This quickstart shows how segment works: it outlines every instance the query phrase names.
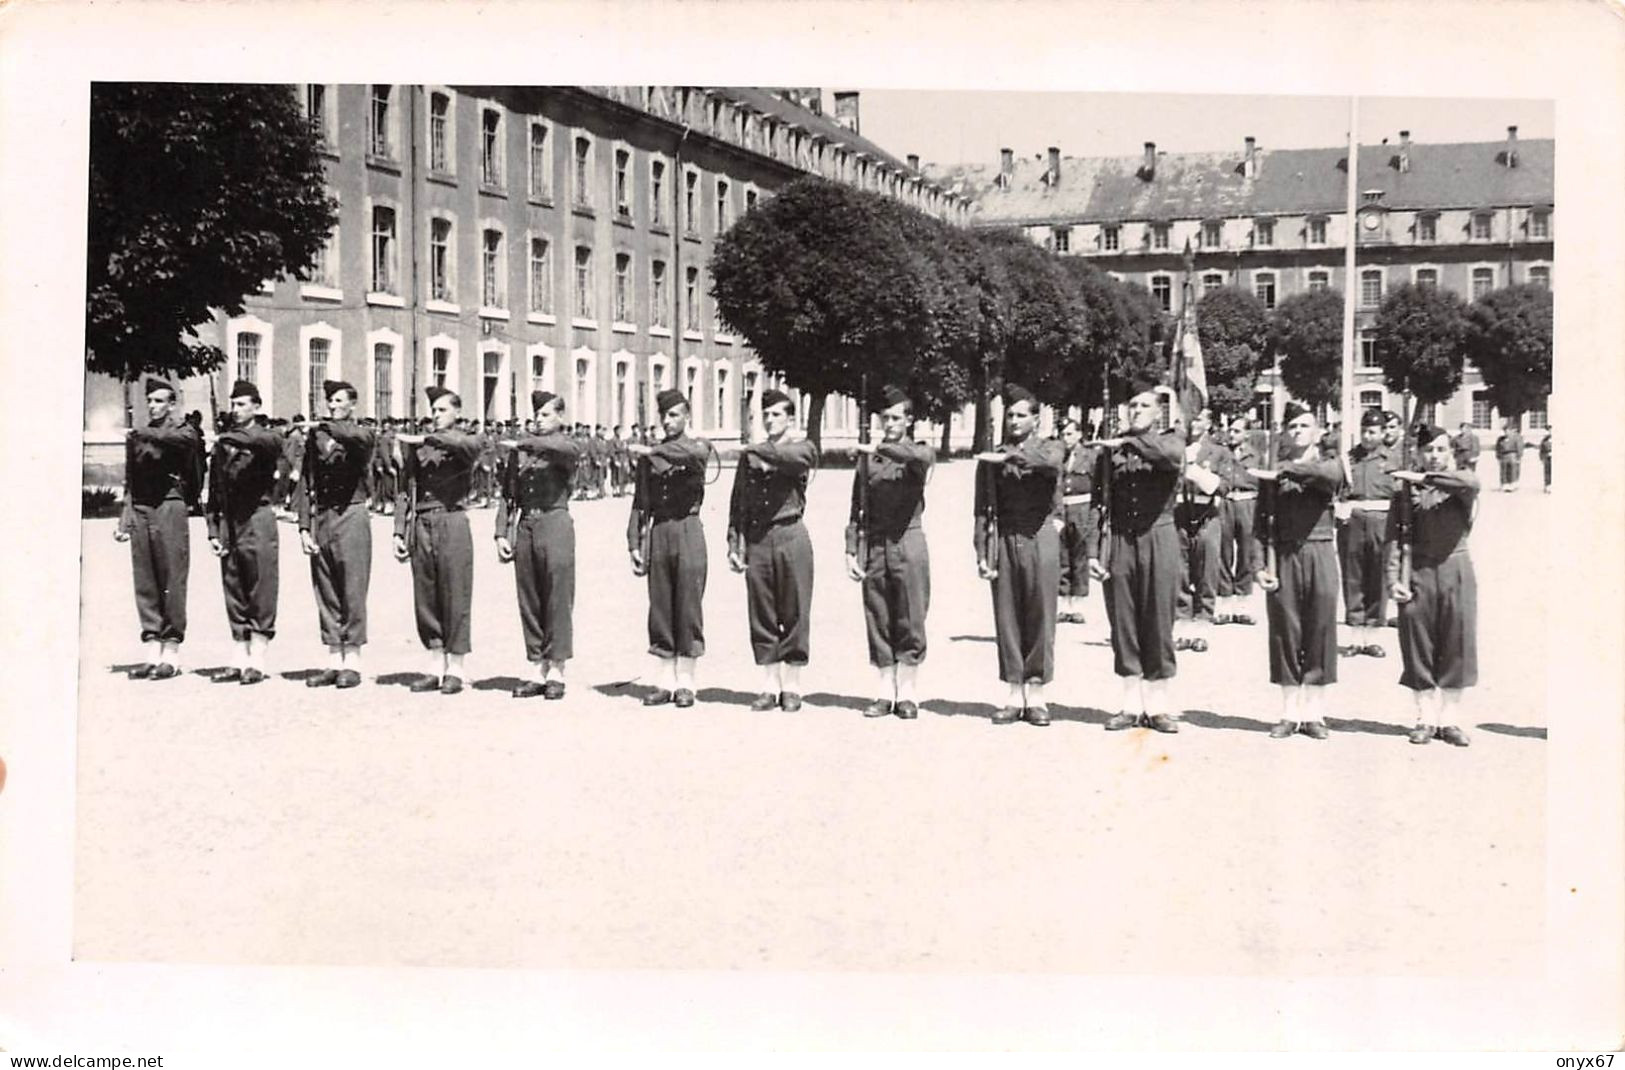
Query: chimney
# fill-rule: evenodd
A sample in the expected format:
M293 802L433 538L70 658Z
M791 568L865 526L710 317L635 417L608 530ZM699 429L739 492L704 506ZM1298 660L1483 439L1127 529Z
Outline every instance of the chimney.
M1142 177L1148 180L1154 176L1155 170L1155 164L1156 146L1154 142L1148 141L1144 143L1144 159L1141 171Z
M1256 139L1252 135L1244 138L1245 150L1243 168L1244 177L1250 179L1256 177L1257 170L1256 149Z
M1402 173L1408 172L1409 166L1410 130L1400 130L1400 150L1398 156L1398 170Z
M1506 164L1509 169L1518 167L1517 140L1518 127L1514 125L1508 125L1507 132Z
M859 119L859 93L855 91L839 91L834 93L834 118L835 122L856 134L861 134Z
M1048 170L1049 183L1052 189L1059 184L1061 172L1061 164L1060 151L1058 147L1052 146L1047 149L1048 161Z
M999 189L1008 189L1012 186L1014 165L1013 150L1009 148L1000 148L1000 165L999 174L996 183Z
M915 171L919 170L920 157L916 154L907 154L906 159L907 165L911 170Z

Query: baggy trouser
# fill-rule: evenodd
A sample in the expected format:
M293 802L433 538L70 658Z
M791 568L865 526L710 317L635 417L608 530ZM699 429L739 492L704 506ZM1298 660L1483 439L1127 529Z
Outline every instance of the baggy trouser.
M923 530L915 525L894 539L871 537L868 542L862 593L870 662L876 667L887 668L897 664L919 665L927 653L925 623L930 601L930 571L928 550Z
M190 539L187 504L179 499L167 499L155 505L132 505L130 537L134 590L142 641L184 642L187 624L187 591L190 555Z
M1030 534L1001 527L999 535L997 573L991 585L1000 677L1006 684L1051 683L1054 671L1053 655L1060 570L1059 536L1053 525L1046 519Z
M1476 651L1476 578L1471 560L1465 550L1459 550L1441 562L1428 565L1413 562L1410 588L1414 598L1399 607L1399 639L1404 666L1400 684L1416 690L1439 688L1458 689L1476 685L1478 678Z
M313 515L311 535L318 552L310 557L311 578L317 606L320 635L323 645L360 647L367 642L367 603L372 560L372 537L367 503L353 503L341 509L320 509Z
M471 650L471 620L473 549L468 517L463 510L436 510L417 514L411 556L415 613L419 637L425 648L463 656Z
M563 508L524 516L519 523L514 550L515 577L520 616L527 659L532 662L569 660L573 655L573 608L575 592L575 532L571 514Z
M1317 540L1278 550L1277 575L1279 586L1266 600L1269 630L1270 682L1279 685L1323 685L1337 682L1336 614L1338 591L1338 565L1333 543L1329 540Z
M279 590L279 537L274 509L268 505L257 508L247 518L231 524L225 538L225 554L220 559L223 592L228 623L234 640L244 642L253 634L274 638Z
M1172 631L1178 593L1181 553L1178 533L1171 521L1164 521L1139 534L1110 532L1108 574L1105 586L1105 598L1114 655L1114 670L1118 676L1139 676L1150 681L1174 677L1177 667Z
M806 665L810 652L810 607L813 590L814 568L811 542L804 524L799 520L769 527L745 547L747 605L750 641L756 665L785 663L793 665Z
M702 526L698 515L656 522L650 530L647 578L650 605L648 618L649 652L659 658L687 657L695 659L704 655L703 597L708 576L708 555Z

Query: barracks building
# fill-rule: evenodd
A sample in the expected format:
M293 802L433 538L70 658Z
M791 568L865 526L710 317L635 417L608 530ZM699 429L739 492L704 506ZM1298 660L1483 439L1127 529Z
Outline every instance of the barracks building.
M339 223L311 277L268 280L239 317L220 316L197 332L227 354L218 374L182 381L183 409L209 413L239 377L258 384L271 417L319 414L323 379L344 378L360 389L359 417L407 417L428 412L422 389L431 383L456 390L473 420L528 418L530 390L543 387L566 398L571 420L607 426L654 422L654 395L672 385L690 395L697 434L737 439L757 417L767 378L754 355L717 320L706 268L716 236L781 186L809 172L897 198L947 221L966 222L971 203L860 136L857 93L835 93L833 114L824 114L820 90L687 87L312 85L292 86L321 138L329 192L339 203ZM121 457L122 431L142 408L139 388L88 375L86 405L87 471L99 450ZM836 437L856 431L856 405L831 398L824 429Z
M1268 150L1249 137L1231 153L1166 153L1148 141L1140 158L1065 158L1055 146L1039 157L1018 158L1006 148L996 164L927 168L927 176L974 201L969 225L1014 227L1059 254L1086 257L1114 277L1144 285L1168 311L1178 312L1187 242L1194 253L1193 295L1226 286L1244 287L1270 308L1291 294L1327 288L1357 292L1356 394L1360 407L1399 407L1399 398L1385 390L1374 356L1371 325L1385 293L1406 282L1446 287L1470 301L1488 290L1520 282L1551 286L1553 265L1553 140L1519 140L1514 126L1502 141L1426 145L1401 130L1396 142L1359 147L1356 216L1347 218L1347 151L1343 148ZM1436 421L1453 428L1465 420L1486 431L1501 425L1480 377L1469 364L1461 391L1432 414ZM1266 369L1258 388L1260 418L1279 411L1286 395ZM1356 237L1356 280L1344 278L1344 253L1351 231ZM1546 427L1545 409L1524 414L1525 431Z

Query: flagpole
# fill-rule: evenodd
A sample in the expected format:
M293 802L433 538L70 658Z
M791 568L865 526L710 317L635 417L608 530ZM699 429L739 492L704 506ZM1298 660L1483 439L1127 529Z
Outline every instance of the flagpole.
M1344 458L1353 444L1355 317L1356 302L1359 295L1355 249L1358 234L1357 205L1358 163L1358 96L1351 96L1349 107L1348 153L1346 204L1346 240L1340 407L1341 426L1339 435Z

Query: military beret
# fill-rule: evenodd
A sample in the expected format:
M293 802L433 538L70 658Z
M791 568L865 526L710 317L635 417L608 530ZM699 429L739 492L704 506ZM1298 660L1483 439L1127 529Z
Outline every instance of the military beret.
M1397 414L1391 411L1386 411L1383 415L1385 423L1398 424L1402 422L1401 417Z
M687 404L687 399L682 391L668 388L657 393L656 402L658 410L662 415L679 404Z
M251 398L256 404L262 401L259 389L251 382L239 379L234 384L229 396L233 399L244 397Z
M531 394L531 399L533 412L539 412L554 401L558 396L550 391L542 390L534 390Z
M1021 402L1026 402L1036 407L1036 398L1030 391L1018 384L1006 384L1003 396L1006 406L1012 406Z
M888 384L883 387L881 392L883 403L883 408L890 408L900 404L908 403L910 399L907 393L893 384Z
M1288 401L1283 409L1282 422L1283 427L1294 420L1306 415L1310 415L1310 409L1297 401Z
M178 392L174 386L168 382L157 378L147 378L145 386L145 394L150 395L156 392L167 392L173 397L178 397Z
M461 408L461 399L454 391L432 384L426 387L425 392L431 405L435 403L443 396L450 396L454 404Z
M761 398L761 405L764 410L775 405L784 404L791 413L795 413L795 402L789 394L776 388L769 387L763 391Z
M345 381L329 380L324 380L323 385L324 396L330 401L339 392L348 392L352 400L357 399L359 394L356 388L351 384Z
M1381 427L1385 422L1386 416L1381 410L1375 409L1368 409L1363 414L1359 425L1363 428L1370 427Z
M1154 392L1160 381L1157 377L1143 373L1135 373L1129 377L1127 384L1127 397L1131 398L1149 392Z

